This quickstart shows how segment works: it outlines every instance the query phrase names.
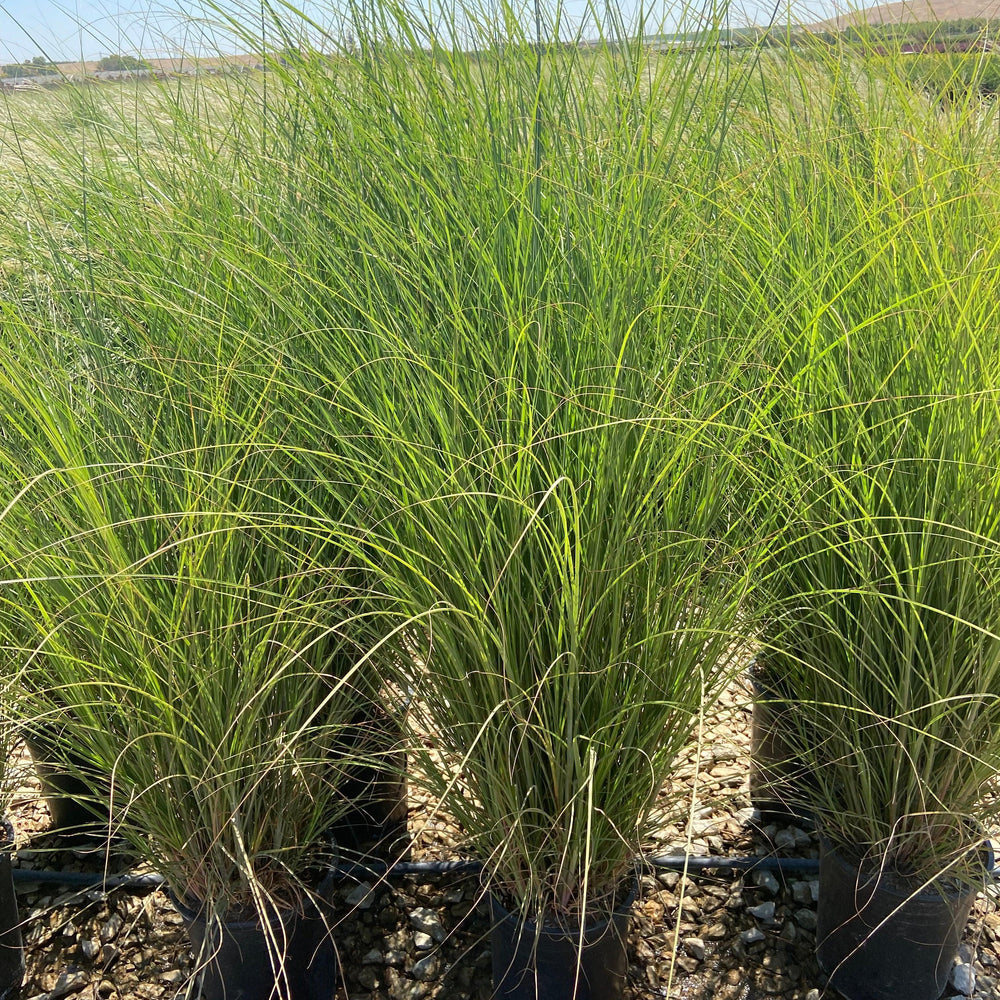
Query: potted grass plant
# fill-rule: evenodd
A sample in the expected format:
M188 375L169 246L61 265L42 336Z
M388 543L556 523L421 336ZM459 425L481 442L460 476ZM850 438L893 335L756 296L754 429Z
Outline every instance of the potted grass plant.
M861 61L850 47L831 46L770 65L768 101L757 99L763 128L744 120L747 144L766 142L775 159L748 182L730 217L734 252L720 272L731 322L764 334L762 408L773 441L760 451L761 486L785 505L774 531L773 561L754 593L775 603L766 613L764 694L781 720L782 755L808 776L793 792L792 805L815 814L823 839L817 952L833 988L853 1000L906 996L935 998L943 991L975 887L983 882L983 827L994 813L998 733L997 608L998 470L995 258L996 218L979 204L986 139L978 127L983 109L970 103L945 115L920 101L878 61Z
M902 995L934 1000L944 989L975 894L984 877L984 830L996 813L995 779L1000 760L1000 641L996 634L1000 596L991 583L1000 567L1000 444L995 367L970 328L924 302L919 330L903 345L895 323L868 323L864 339L832 335L797 372L799 394L778 434L790 447L774 464L775 488L789 501L762 589L777 599L767 634L770 662L780 680L785 744L809 778L796 787L797 804L817 817L822 837L817 954L834 987L851 1000L883 1000ZM851 378L842 367L850 352Z
M781 550L780 591L789 602L775 641L796 651L784 659L786 741L808 771L808 781L795 786L799 802L819 818L822 845L817 938L819 962L839 991L852 1000L873 1000L906 994L933 1000L943 992L976 891L984 879L983 830L996 811L994 782L1000 760L1000 651L993 626L996 597L983 583L997 571L996 541L995 468L965 469L969 488L958 509L979 523L954 523L959 483L941 506L911 494L912 507L899 503L916 478L937 476L941 463L908 458L905 465L827 477L822 488L839 492L840 502L812 499ZM906 513L923 499L923 515ZM883 512L874 515L869 505L875 498Z
M734 539L719 534L716 516L731 471L695 432L673 433L659 421L613 420L606 426L516 447L481 472L491 485L424 501L413 512L428 547L410 552L420 576L410 577L409 601L433 608L426 616L426 646L414 677L412 717L424 739L412 741L420 773L468 838L467 849L485 862L493 923L493 978L498 997L619 997L624 984L626 915L635 897L634 865L659 810L680 804L660 795L676 758L735 665L731 656L746 579L738 562L732 563ZM527 465L551 485L536 492L519 492L518 477ZM563 446L586 453L587 479L573 462Z
M427 409L411 426L433 428L436 441L394 439L395 453L424 457L420 500L405 502L382 521L396 555L386 572L409 615L422 622L415 655L404 665L402 683L411 689L414 771L459 824L468 851L483 861L493 920L493 972L495 995L512 998L615 997L624 987L627 914L635 895L635 864L661 811L680 807L677 790L663 798L662 789L697 720L733 673L752 548L745 522L728 516L743 473L738 455L748 433L719 415L732 400L726 379L696 381L683 363L652 380L642 367L609 367L616 384L568 390L565 384L541 385L551 360L538 350L544 338L512 348L509 370L531 369L531 377L496 382L491 369L466 369L450 383L433 358L423 360L429 379L408 395ZM465 410L451 437L441 432L450 422L430 417L460 407L464 398L480 399L482 419ZM591 329L590 349L614 351L612 331ZM549 349L558 354L562 341L551 329ZM438 494L426 489L434 474L441 476Z
M138 470L117 470L110 488L102 470L76 487L144 499L142 523L92 523L54 546L23 550L21 584L34 598L37 641L25 657L44 660L49 689L35 677L23 698L36 714L60 717L82 759L111 775L111 831L125 837L135 854L163 872L197 950L204 997L333 997L337 983L335 948L315 895L334 853L325 833L352 805L343 790L352 767L369 759L370 731L358 723L360 709L371 700L371 663L345 633L359 595L340 574L310 564L308 548L292 549L293 534L246 509L228 513L208 488L192 496L189 468L177 493L167 487L172 474L154 462ZM157 545L147 545L150 532L161 535Z
M20 471L21 487L7 502L0 543L7 570L1 617L5 647L23 666L19 711L39 726L55 725L73 749L61 755L69 776L108 775L110 812L104 833L124 836L135 855L163 873L192 937L206 997L333 997L338 985L335 949L318 891L336 849L328 831L352 806L350 784L360 767L384 767L385 734L368 724L366 711L377 697L378 681L363 637L374 609L344 549L334 563L336 536L329 525L319 536L272 492L274 456L261 421L248 428L212 382L199 384L200 368L146 370L127 394L116 381L95 381L83 393L55 359L33 368L46 349L39 337L0 382L11 419L6 456ZM81 337L70 345L77 359L89 347Z
M934 1000L943 990L985 865L982 852L985 825L995 812L993 785L1000 761L1000 654L991 622L995 610L981 583L996 570L995 529L944 524L933 510L924 517L861 514L835 520L827 510L823 522L808 521L781 555L796 567L782 581L800 572L801 591L782 590L792 602L777 641L797 650L788 664L787 739L809 771L809 781L796 787L802 803L820 819L822 849L817 939L819 961L839 991L853 1000L870 1000L906 994ZM910 462L896 475L917 476L919 462Z
M527 34L514 9L501 5L504 38L484 55L449 48L475 11L437 9L425 18L404 5L386 4L356 28L357 51L340 55L335 83L296 64L296 111L310 123L294 134L325 136L316 156L331 167L310 184L325 211L329 321L290 344L287 372L308 387L294 420L309 431L319 471L331 453L327 479L364 482L371 519L385 536L380 553L387 587L418 622L398 685L411 692L413 770L458 821L471 852L484 861L494 908L494 985L499 997L615 997L625 982L624 931L636 857L658 809L660 789L697 718L725 682L747 579L748 521L730 517L740 479L741 411L749 405L732 380L749 350L712 325L703 266L711 255L686 226L690 199L672 181L714 169L714 109L730 107L707 48L679 66L662 64L624 30L592 61L577 46L546 45ZM323 502L303 498L311 518L324 519Z

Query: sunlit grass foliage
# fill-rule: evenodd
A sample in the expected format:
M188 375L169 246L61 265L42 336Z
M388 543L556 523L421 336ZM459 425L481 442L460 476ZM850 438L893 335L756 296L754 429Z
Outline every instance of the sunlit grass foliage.
M530 21L505 5L424 13L391 4L351 11L341 33L323 38L286 7L264 14L269 37L282 39L258 73L7 96L0 183L11 221L0 233L6 293L2 550L8 639L16 658L65 639L51 691L30 671L39 712L80 693L73 724L118 733L94 689L99 680L145 696L165 649L189 648L171 704L187 720L186 691L217 685L238 717L253 719L252 668L302 679L302 699L288 703L299 744L312 748L322 635L337 635L367 673L362 696L404 691L423 738L413 753L501 887L529 912L576 916L629 869L677 751L738 663L730 653L762 638L796 663L794 694L854 721L825 742L831 832L877 845L935 809L977 816L995 755L994 568L998 145L994 106L972 90L945 104L911 84L898 55L835 44L729 48L719 44L726 11L686 11L698 45L650 45L665 19L594 18L587 37L570 32L562 9ZM877 739L857 736L859 711L894 735L876 781ZM137 709L122 747L154 738L153 716ZM249 49L260 39L260 10L229 25ZM157 774L131 776L139 812ZM932 810L928 782L949 773ZM455 45L478 23L476 48ZM213 702L205 718L230 733ZM314 836L315 817L288 837ZM249 752L259 730L238 730ZM133 635L126 609L143 607Z

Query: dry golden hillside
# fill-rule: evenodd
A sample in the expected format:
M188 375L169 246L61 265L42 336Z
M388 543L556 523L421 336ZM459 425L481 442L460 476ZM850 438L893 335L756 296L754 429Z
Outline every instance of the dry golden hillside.
M963 19L1000 18L1000 0L905 0L899 2L875 6L852 11L813 25L816 30L845 28L853 24L864 23L872 24L899 23L940 22Z

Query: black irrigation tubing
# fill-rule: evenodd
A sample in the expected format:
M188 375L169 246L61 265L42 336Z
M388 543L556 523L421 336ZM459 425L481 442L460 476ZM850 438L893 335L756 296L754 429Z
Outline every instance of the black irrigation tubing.
M818 871L819 859L806 858L697 856L693 855L668 855L643 859L638 863L643 867L696 874L708 871L732 872L769 871L792 875L815 875ZM138 892L153 891L166 884L163 876L156 874L134 875L104 875L99 873L13 868L12 874L15 885L55 885L72 889L124 890ZM364 864L345 862L334 864L330 873L332 877L360 880L424 875L431 876L451 874L460 875L479 874L483 869L482 862L467 861L375 863Z
M767 870L793 874L813 874L818 872L819 860L809 858L747 857L730 858L719 856L667 855L658 857L640 859L637 866L696 874L710 870L735 871ZM386 864L363 864L342 863L333 866L332 873L341 877L360 879L413 875L462 874L479 874L483 869L483 863L475 861L451 861Z
M11 873L15 886L32 885L54 885L71 889L96 889L106 891L114 889L124 889L137 892L153 891L165 885L164 877L157 874L133 875L112 875L75 871L43 870L13 868Z

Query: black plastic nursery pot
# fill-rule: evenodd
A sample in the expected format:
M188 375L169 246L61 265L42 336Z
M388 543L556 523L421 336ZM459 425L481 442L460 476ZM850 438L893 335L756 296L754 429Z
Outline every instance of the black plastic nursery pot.
M814 818L800 801L807 798L809 777L808 769L796 756L785 735L794 710L780 690L780 686L765 675L763 668L756 672L752 666L750 674L753 691L753 704L751 724L749 783L751 802L764 820L811 825Z
M315 904L308 903L304 911L282 911L271 916L266 925L258 918L221 923L207 920L204 912L194 900L185 905L170 892L170 898L181 915L192 943L196 964L200 971L200 995L203 1000L335 1000L339 981L339 968L335 946L328 924Z
M861 867L823 837L821 848L819 900L817 915L817 959L822 970L829 975L829 983L847 1000L936 1000L943 994L977 890L969 887L920 890L921 886L874 865Z
M331 826L329 833L346 858L372 856L390 860L407 857L410 845L407 830L408 801L407 797L408 785L405 775L392 770L381 771L373 768L366 768L364 773L351 778L344 788L344 794L353 801L349 812ZM406 754L400 751L401 769L406 767Z
M378 743L385 747L384 754L379 760L354 766L342 786L342 794L351 804L349 811L330 827L329 834L346 858L372 856L393 860L408 856L409 842L407 831L408 800L407 755L403 746L403 733L400 725L387 714L375 713L364 718L358 725L372 726Z
M584 928L581 935L580 929L544 926L540 930L536 923L506 909L494 893L490 891L493 992L494 1000L617 1000L623 996L628 964L626 947L631 908L637 894L637 886L634 882L627 898L617 906L608 918Z
M11 871L11 858L14 842L13 829L7 819L0 819L0 1000L17 1000L20 994L25 967L18 911Z
M68 838L91 839L106 835L109 812L106 804L101 806L109 798L107 784L97 774L88 784L78 776L79 772L87 773L88 769L81 758L61 746L56 731L36 731L21 733L33 760L51 818L50 831Z

